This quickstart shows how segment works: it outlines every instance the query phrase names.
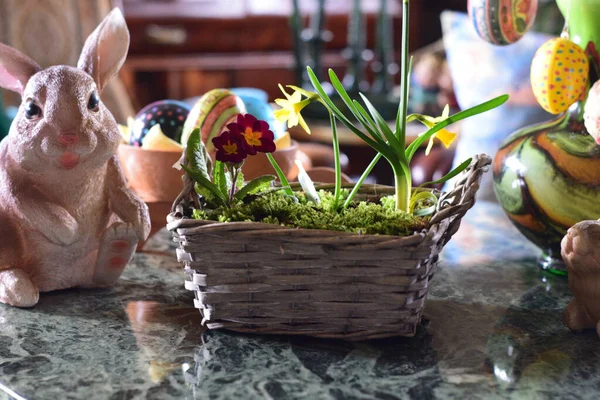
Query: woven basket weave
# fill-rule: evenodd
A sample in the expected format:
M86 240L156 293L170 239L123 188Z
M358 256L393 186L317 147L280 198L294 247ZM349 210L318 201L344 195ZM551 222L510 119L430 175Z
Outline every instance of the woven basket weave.
M195 293L194 303L204 317L203 323L210 329L223 328L236 331L270 334L299 334L317 337L362 340L394 336L413 336L420 322L430 281L434 273L440 251L458 229L463 216L473 206L481 177L491 162L487 155L478 155L462 175L452 191L442 194L429 228L410 236L362 235L334 231L295 229L269 224L250 222L219 223L188 218L194 199L192 182L186 177L185 188L176 201L168 218L168 227L178 244L177 259L185 265L185 287ZM363 193L392 194L392 188L365 185Z

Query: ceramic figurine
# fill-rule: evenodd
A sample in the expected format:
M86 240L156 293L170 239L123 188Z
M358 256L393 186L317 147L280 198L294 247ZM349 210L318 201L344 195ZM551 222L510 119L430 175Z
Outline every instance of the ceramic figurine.
M568 230L567 234L562 241L562 255L567 267L569 286L575 298L568 304L563 315L563 321L568 328L574 331L591 328L596 328L600 336L600 221L589 220L578 223Z
M38 303L39 293L73 287L100 287L112 284L120 275L135 251L138 241L146 238L150 228L147 206L127 187L116 154L121 136L114 118L98 96L111 77L115 75L125 60L129 44L129 34L122 13L115 8L87 39L76 67L56 66L43 69L28 57L13 48L0 44L0 87L17 92L23 100L8 136L0 145L0 302L21 307L29 307Z

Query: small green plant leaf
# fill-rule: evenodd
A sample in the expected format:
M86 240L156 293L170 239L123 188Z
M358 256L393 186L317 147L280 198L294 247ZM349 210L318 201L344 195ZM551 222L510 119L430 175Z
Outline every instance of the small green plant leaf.
M354 105L361 115L363 120L360 122L364 125L365 124L369 125L370 129L374 131L377 131L377 126L370 116L364 108L357 100L353 100Z
M272 188L272 182L277 178L272 175L265 175L254 179L241 188L234 196L237 200L242 200L248 195L252 195L257 194L266 190Z
M373 137L377 137L383 142L383 138L377 128L377 125L369 118L365 119L363 114L360 111L356 105L357 103L351 99L337 76L333 70L329 68L329 76L332 84L334 88L340 96L348 108L354 116Z
M192 131L192 132L188 140L186 148L186 155L188 160L189 166L192 170L202 174L203 177L210 180L212 166L212 162L202 141L199 128Z
M208 206L213 207L217 207L221 204L220 199L216 198L214 194L210 190L205 187L200 185L199 183L195 183L194 188L196 193L203 198Z
M375 167L382 156L379 152L371 162L360 177L356 183L348 196L343 204L343 208L347 208L352 201L367 177L369 176L374 167Z
M215 185L223 195L223 197L228 198L229 194L229 191L231 187L231 177L228 177L226 172L224 163L220 162L221 161L216 161L214 165L213 176L213 180Z
M329 110L349 129L366 143L378 152L382 153L385 158L389 160L395 160L395 155L390 147L388 147L381 137L374 136L373 138L366 135L350 122L346 117L335 105L328 96L314 73L310 67L307 67L307 71L312 84L315 89Z
M438 199L432 192L427 191L425 192L421 192L417 194L412 196L410 203L409 210L413 215L418 216L424 216L429 215L434 213L437 207ZM428 199L433 202L433 205L424 208L414 209L418 202L422 200L425 200Z
M239 168L237 177L236 182L236 189L241 189L244 185L244 180L245 182L244 175L241 168Z
M435 185L443 183L453 178L458 175L466 169L472 162L472 158L469 158L462 163L454 169L440 179L435 181L425 182L415 189L415 194L422 188L426 186Z
M198 184L200 192L202 193L206 190L212 195L211 199L215 202L220 205L226 205L227 203L226 198L222 194L215 184L213 183L202 174L198 171L192 170L190 167L182 165L182 167L186 172L190 178Z
M285 193L287 195L295 198L294 194L287 179L285 175L274 158L271 153L266 153L268 159L275 171Z
M385 120L368 99L368 98L361 93L359 93L362 99L370 113L373 118L379 127L380 130L385 136L388 141L395 150L400 157L399 157L402 161L404 158L404 148L405 144L399 142L397 138Z

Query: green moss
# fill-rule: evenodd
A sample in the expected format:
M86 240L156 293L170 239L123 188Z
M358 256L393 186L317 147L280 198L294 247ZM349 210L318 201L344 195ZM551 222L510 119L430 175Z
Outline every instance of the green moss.
M321 203L317 205L308 201L303 193L296 193L297 201L291 197L283 195L279 192L258 196L254 196L239 204L228 209L222 208L214 210L194 210L194 218L224 222L245 221L268 223L291 227L340 231L364 234L409 235L416 231L427 228L429 217L418 217L395 210L395 200L391 197L375 197L367 201L353 202L348 208L338 212L332 212L333 195L325 191L320 191ZM345 191L342 196L347 197L349 192Z

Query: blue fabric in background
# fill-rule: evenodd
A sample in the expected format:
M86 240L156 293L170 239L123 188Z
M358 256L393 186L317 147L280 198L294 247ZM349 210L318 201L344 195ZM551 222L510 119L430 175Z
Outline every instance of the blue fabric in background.
M2 99L2 94L0 91L0 140L1 140L5 137L9 130L11 121L9 119L3 106Z
M520 40L514 44L506 46L497 46L487 43L478 36L469 17L462 13L446 11L441 16L445 50L458 103L461 109L466 109L506 93L511 96L510 100L502 106L483 114L465 120L460 123L460 139L457 145L454 166L458 165L466 159L476 154L485 153L493 157L504 139L516 130L529 125L547 120L552 117L539 106L533 94L530 83L530 66L536 50L552 36L533 32L529 32ZM487 200L495 200L492 185L492 173L485 174L477 197Z

